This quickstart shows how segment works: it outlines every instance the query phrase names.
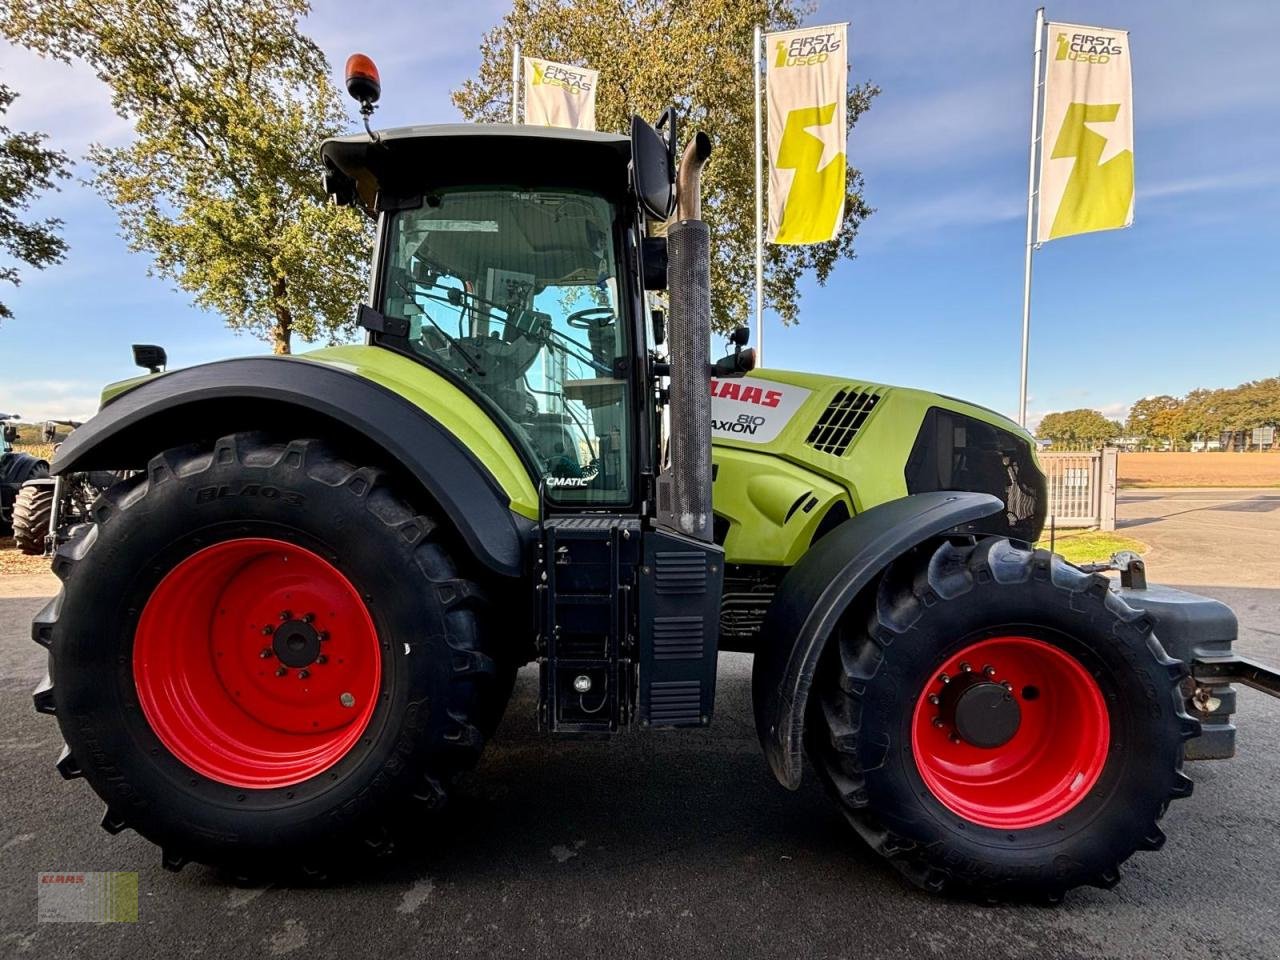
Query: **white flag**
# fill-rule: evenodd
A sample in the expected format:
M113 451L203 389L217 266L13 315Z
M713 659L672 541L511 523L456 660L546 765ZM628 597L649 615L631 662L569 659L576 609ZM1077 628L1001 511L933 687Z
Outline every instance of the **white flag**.
M1048 28L1037 230L1037 243L1075 234L1127 227L1133 220L1134 175L1130 54L1128 31L1050 22Z
M768 123L769 209L769 241L778 244L806 244L830 241L838 235L843 218L846 180L846 125L847 23L765 35Z
M529 57L524 57L524 74L525 124L565 127L586 130L595 130L595 100L598 71Z

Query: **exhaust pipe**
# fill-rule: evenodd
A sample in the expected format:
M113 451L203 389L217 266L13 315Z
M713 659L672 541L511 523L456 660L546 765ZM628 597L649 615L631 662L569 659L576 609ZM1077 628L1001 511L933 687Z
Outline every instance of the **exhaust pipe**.
M706 542L713 541L710 379L709 345L711 328L709 227L700 219L700 173L712 150L710 137L699 131L685 149L678 168L676 218L667 231L670 308L668 328L670 347L670 455L668 468L658 481L658 522L684 535Z

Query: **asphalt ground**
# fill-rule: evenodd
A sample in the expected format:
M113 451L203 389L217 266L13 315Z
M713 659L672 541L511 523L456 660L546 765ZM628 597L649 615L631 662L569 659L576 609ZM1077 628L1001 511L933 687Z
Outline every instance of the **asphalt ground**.
M540 737L534 725L535 675L524 670L506 719L476 771L463 783L439 831L417 851L354 883L311 888L243 887L202 866L174 874L161 870L158 851L131 831L112 838L98 827L102 806L83 781L63 782L52 766L62 742L53 718L34 714L29 693L43 671L42 652L28 640L28 622L50 588L47 578L8 578L0 594L0 958L17 957L644 957L1057 958L1280 958L1280 703L1246 689L1240 693L1238 755L1234 760L1189 764L1195 795L1173 805L1163 824L1170 840L1161 852L1135 855L1114 891L1078 890L1059 907L979 906L927 896L912 889L854 838L811 774L795 794L773 782L756 742L749 707L750 657L722 655L716 720L710 731L622 735L607 743L558 742ZM1143 492L1123 496L1119 512L1125 529L1152 545L1151 578L1194 587L1232 604L1242 617L1239 650L1280 662L1280 492ZM45 871L138 871L141 908L137 924L56 924L36 922L36 874Z

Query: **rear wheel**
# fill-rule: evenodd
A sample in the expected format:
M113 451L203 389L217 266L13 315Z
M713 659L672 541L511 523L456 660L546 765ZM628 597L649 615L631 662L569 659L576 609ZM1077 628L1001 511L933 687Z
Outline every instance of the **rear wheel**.
M13 509L13 535L18 549L26 555L40 555L44 553L53 504L53 486L47 483L39 485L24 485L18 492Z
M1076 885L1110 886L1119 879L1119 865L1138 849L1157 849L1165 840L1157 824L1171 798L1189 795L1192 782L1181 773L1182 743L1199 728L1183 709L1179 686L1185 669L1166 655L1151 633L1151 622L1110 592L1105 577L1087 575L1046 552L1019 549L1006 540L990 539L971 545L944 543L931 552L904 558L891 568L862 609L850 614L820 667L808 730L809 755L858 833L914 882L929 889L992 899L1056 899Z
M92 508L92 522L58 550L53 565L65 588L33 624L35 638L49 647L51 679L36 692L37 708L57 715L68 747L58 767L67 776L84 775L109 806L102 825L113 832L129 826L161 846L168 867L192 860L258 873L329 870L358 856L389 850L395 829L441 804L455 775L475 762L506 691L480 622L485 610L478 584L461 576L432 518L411 508L382 470L350 464L313 440L274 444L246 434L221 439L212 450L176 449L153 459L147 471L112 487Z

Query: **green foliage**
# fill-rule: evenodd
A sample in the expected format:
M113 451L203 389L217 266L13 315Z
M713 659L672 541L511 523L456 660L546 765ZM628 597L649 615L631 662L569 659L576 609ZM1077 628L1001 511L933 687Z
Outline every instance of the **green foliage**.
M518 40L523 54L600 69L596 121L600 130L626 133L632 113L654 120L665 107L676 105L684 131L704 130L716 146L704 177L703 214L713 234L712 287L713 323L723 331L746 322L754 284L753 27L759 23L770 31L795 27L812 8L794 0L688 0L679 4L659 0L514 0L512 10L482 39L480 72L453 93L454 102L469 121L504 122L510 118L511 43ZM853 257L856 232L871 210L864 201L861 172L848 166L845 219L836 241L808 246L767 246L765 253L765 300L787 324L797 321L799 279L810 270L824 284L839 260ZM846 106L848 128L852 128L880 89L863 83L850 89Z
M1051 440L1056 448L1081 449L1093 449L1121 435L1122 429L1118 422L1109 420L1097 411L1089 409L1078 409L1047 414L1041 421L1037 430L1038 436Z
M1053 539L1053 549L1071 563L1081 564L1108 561L1116 552L1129 551L1141 555L1149 549L1147 544L1133 538L1114 533L1097 530L1059 531ZM1043 538L1036 546L1045 549L1050 549L1050 540L1046 530Z
M1280 426L1280 377L1273 377L1221 389L1196 389L1180 399L1165 395L1138 400L1132 407L1128 424L1129 433L1144 440L1150 446L1168 445L1174 449L1196 439L1218 439L1221 434L1228 434L1231 446L1242 435L1245 448L1250 444L1252 428L1263 426Z
M298 31L298 19L310 9L306 0L0 0L0 28L6 37L47 57L87 62L110 88L115 111L134 124L135 136L126 147L93 146L94 186L117 211L130 248L151 252L156 271L193 295L196 304L222 313L229 325L272 342L277 353L289 353L292 335L337 341L353 330L351 306L360 299L369 241L369 229L352 210L329 205L321 187L320 141L348 125L323 52Z
M14 259L38 269L62 261L67 245L57 234L62 221L51 218L33 222L24 221L20 216L39 192L56 188L55 180L69 177L68 159L64 153L43 147L47 135L27 132L13 132L6 126L0 124L0 249ZM5 114L19 95L7 86L0 84L0 117ZM16 265L0 265L0 280L16 285L21 281ZM12 317L12 311L0 302L0 319Z

